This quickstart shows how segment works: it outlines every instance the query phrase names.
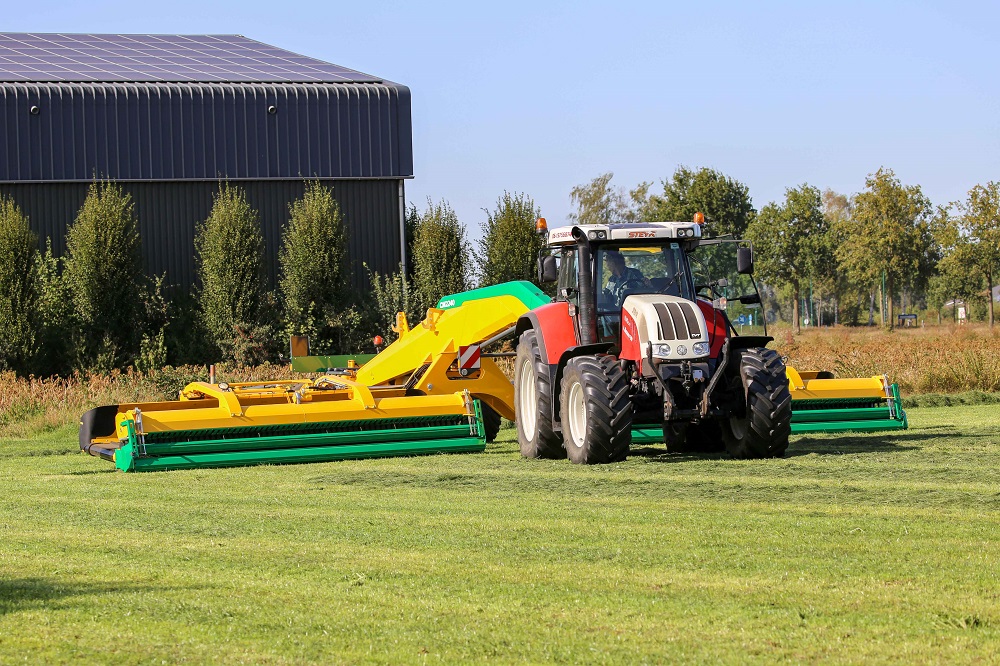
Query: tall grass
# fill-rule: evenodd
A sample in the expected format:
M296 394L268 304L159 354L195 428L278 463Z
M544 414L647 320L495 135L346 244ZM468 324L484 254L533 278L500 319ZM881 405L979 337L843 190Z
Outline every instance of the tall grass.
M775 347L788 358L788 363L800 370L832 370L838 377L867 376L886 373L906 394L945 393L971 391L1000 392L1000 331L992 331L986 326L965 325L896 330L891 333L880 330L843 328L804 330L801 335L793 336L787 328L775 333Z
M176 399L179 392L188 382L209 380L208 368L203 366L183 366L176 368L168 367L154 372L144 373L131 370L103 375L99 374L77 374L67 378L19 378L10 372L0 373L0 436L17 438L53 430L76 422L82 413L99 405L172 399ZM266 365L250 368L228 368L218 365L216 377L217 381L264 381L290 377L291 373L287 365Z
M840 377L862 377L885 373L900 385L904 395L947 394L974 391L993 393L1000 392L1000 332L990 332L987 327L961 326L896 331L891 334L880 330L837 328L804 331L796 337L787 328L776 331L774 346L799 370L830 370ZM108 374L77 374L68 378L30 379L17 378L12 372L0 373L0 436L17 437L54 429L76 422L80 414L96 405L171 399L190 381L208 381L208 369L203 366L184 366L145 373L130 370ZM251 368L229 368L219 365L217 381L265 381L293 376L288 366L267 364ZM508 377L513 375L513 362L509 359L497 359Z

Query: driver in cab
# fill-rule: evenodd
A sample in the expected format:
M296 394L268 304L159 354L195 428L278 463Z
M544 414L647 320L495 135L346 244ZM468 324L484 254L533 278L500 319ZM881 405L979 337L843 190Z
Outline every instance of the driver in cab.
M610 275L605 287L606 297L620 307L624 299L625 291L649 286L649 282L642 272L636 268L626 267L624 257L619 251L609 251L606 256L606 262Z

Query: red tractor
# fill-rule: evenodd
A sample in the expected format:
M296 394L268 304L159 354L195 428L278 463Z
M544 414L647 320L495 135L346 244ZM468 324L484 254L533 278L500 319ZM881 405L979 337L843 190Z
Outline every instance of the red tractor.
M752 334L763 325L760 296L753 278L752 249L746 242L729 239L703 239L701 224L673 222L572 226L547 231L540 220L540 233L547 233L547 246L538 260L540 282L557 284L554 301L523 315L516 326L515 407L520 450L525 457L568 458L584 465L625 460L633 443L665 441L670 450L723 450L741 459L783 456L791 430L791 398L783 361L776 351L765 348L771 337ZM743 312L737 325L729 319L735 307ZM747 321L753 322L746 336L738 333ZM734 290L745 292L729 299Z

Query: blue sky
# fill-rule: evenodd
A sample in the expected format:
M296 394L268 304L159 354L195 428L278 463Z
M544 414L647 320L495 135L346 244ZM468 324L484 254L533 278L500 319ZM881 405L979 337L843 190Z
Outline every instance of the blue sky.
M570 210L569 189L605 171L613 171L618 186L668 177L679 164L714 167L748 184L756 207L783 196L784 188L804 182L849 193L862 189L865 176L881 166L892 167L904 182L920 184L935 204L960 199L973 184L1000 179L1000 99L997 28L1000 4L952 2L739 3L735 2L593 3L239 2L197 2L181 0L153 4L97 0L86 3L39 0L5 5L4 31L72 32L236 33L406 84L413 93L415 179L407 183L407 197L421 206L427 197L448 199L475 237L484 213L505 189L530 193L551 223L563 221Z

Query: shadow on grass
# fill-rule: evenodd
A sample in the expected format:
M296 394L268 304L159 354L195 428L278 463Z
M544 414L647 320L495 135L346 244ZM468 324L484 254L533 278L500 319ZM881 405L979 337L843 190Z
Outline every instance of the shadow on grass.
M174 587L163 587L127 585L116 583L73 583L43 578L19 578L15 579L0 579L0 617L13 612L38 608L47 609L69 598L97 595L137 592L180 588Z
M906 436L874 437L870 436L860 437L852 436L829 439L815 439L804 437L791 443L784 457L795 457L813 454L822 455L846 455L864 453L895 453L915 450L921 447L905 444L909 442L915 443L924 440L940 439L940 435L927 435L911 434Z

